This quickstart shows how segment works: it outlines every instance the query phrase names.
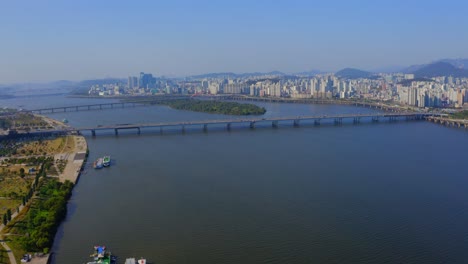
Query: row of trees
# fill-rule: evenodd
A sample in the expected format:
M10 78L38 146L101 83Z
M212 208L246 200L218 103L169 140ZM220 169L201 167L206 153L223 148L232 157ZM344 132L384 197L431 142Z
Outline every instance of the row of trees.
M12 209L8 209L6 213L3 216L3 224L6 226L8 222L12 221L11 220L12 215L11 210Z
M182 110L186 110L200 112L212 113L230 115L261 115L265 113L266 109L253 104L245 104L233 102L215 101L202 100L190 99L183 99L179 100L167 100L158 102L158 103L170 106L172 108Z
M41 164L45 162L49 162L53 161L53 157L39 156L41 157L36 157L18 158L10 158L5 160L6 163L15 164L24 164L37 165Z
M65 218L67 210L67 202L70 197L72 192L73 184L69 181L62 183L54 179L47 179L45 183L39 188L37 194L39 197L34 202L34 206L28 212L25 219L26 224L19 227L23 233L27 234L27 235L17 238L20 245L27 251L42 251L47 253L52 244L54 236L61 221Z

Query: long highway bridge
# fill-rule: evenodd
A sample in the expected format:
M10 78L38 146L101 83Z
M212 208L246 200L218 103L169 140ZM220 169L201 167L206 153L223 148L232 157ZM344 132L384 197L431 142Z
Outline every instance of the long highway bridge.
M40 114L48 113L67 112L87 111L94 110L102 110L118 108L122 108L140 106L150 105L152 103L156 103L164 100L168 100L187 99L187 96L180 96L177 95L173 96L162 96L146 97L142 99L131 98L119 102L103 103L90 104L78 105L62 106L56 107L51 107L35 109L24 109L23 111Z
M61 129L37 131L30 131L29 134L34 135L47 133L52 134L76 133L80 134L84 132L90 133L94 137L98 131L108 132L112 132L118 135L121 130L133 130L139 135L142 129L158 129L162 133L165 128L175 128L183 133L188 129L200 129L206 132L210 126L219 128L224 127L230 131L234 124L247 126L253 129L258 124L270 126L277 129L281 125L291 125L295 127L300 126L301 122L304 124L319 125L323 122L337 125L341 125L345 122L356 124L363 122L377 122L386 120L391 122L401 120L422 120L430 118L440 117L440 114L426 113L376 113L374 114L351 114L329 115L304 116L288 117L262 118L229 119L215 120L186 121L172 122L129 124L102 125L93 127L83 127L79 128L67 127Z
M226 100L259 102L282 103L322 104L333 104L350 105L378 109L391 112L395 112L402 111L402 108L374 102L357 101L349 100L327 99L314 98L302 99L281 98L269 97L256 97L240 95L203 95L197 97L199 98L209 100ZM171 96L160 96L134 97L124 98L124 100L119 102L89 104L42 108L38 109L24 109L23 111L40 114L50 113L98 110L105 110L117 108L122 108L140 106L145 106L153 104L156 104L161 101L166 100L188 99L193 97L185 95L175 95Z

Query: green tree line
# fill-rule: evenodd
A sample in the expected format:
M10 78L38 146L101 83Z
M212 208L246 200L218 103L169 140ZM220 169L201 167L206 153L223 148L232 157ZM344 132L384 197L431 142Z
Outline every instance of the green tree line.
M53 239L61 221L66 217L67 207L67 202L70 197L72 192L73 184L69 181L62 183L54 179L48 179L37 191L37 198L25 217L25 224L20 226L21 232L27 235L17 238L20 245L27 251L39 252L40 251L47 253L52 245Z
M235 102L215 101L202 100L190 99L182 99L180 100L166 100L158 102L160 104L167 105L172 108L176 109L200 112L221 114L228 115L261 115L265 113L266 109L253 104L244 104Z
M468 110L463 110L465 111L462 111L452 114L452 118L459 119L468 119Z

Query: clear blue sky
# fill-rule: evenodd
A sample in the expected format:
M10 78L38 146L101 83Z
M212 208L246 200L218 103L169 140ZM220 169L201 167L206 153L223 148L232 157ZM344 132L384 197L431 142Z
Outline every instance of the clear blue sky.
M387 66L426 63L437 59L468 57L468 0L433 1L429 0L371 0L283 1L277 0L193 1L173 0L169 1L67 0L16 1L2 1L0 11L0 83L41 81L62 79L73 80L108 77L123 77L143 71L157 75L177 76L222 71L242 72L278 70L286 72L294 72L316 69L331 71L346 67L354 67L370 70Z

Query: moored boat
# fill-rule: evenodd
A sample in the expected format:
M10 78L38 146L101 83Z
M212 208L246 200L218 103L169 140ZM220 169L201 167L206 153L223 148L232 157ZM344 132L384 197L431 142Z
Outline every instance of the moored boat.
M104 246L95 246L94 248L95 252L89 257L93 257L93 261L86 263L89 264L108 264L115 263L115 259L110 252L106 251L106 247Z
M136 264L136 262L135 258L127 258L125 262L125 264Z
M147 259L141 258L138 260L138 264L146 264L147 263L146 260Z
M103 159L103 166L107 167L110 166L111 160L110 156L104 156Z
M94 163L93 165L95 169L101 169L103 166L103 160L102 158L98 158Z

